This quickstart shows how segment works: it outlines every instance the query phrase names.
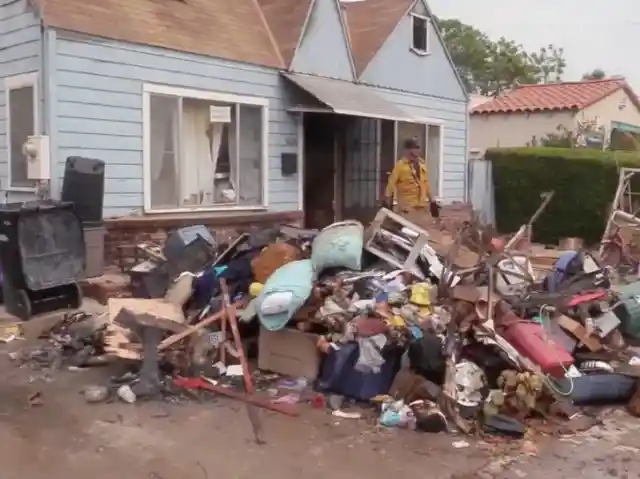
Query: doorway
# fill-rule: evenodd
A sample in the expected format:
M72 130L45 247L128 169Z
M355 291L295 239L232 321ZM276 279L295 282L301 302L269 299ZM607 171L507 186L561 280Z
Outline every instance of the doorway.
M303 119L304 150L303 154L304 164L304 223L306 228L322 228L336 221L339 217L338 179L342 168L341 151L346 145L340 138L340 116L328 113L305 113Z

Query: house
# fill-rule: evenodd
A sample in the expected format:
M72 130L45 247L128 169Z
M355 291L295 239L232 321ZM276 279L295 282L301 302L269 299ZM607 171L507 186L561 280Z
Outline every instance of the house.
M557 133L559 128L575 131L579 122L587 121L594 122L603 127L608 132L623 132L640 133L640 102L626 81L620 78L607 79L534 85L521 85L510 91L475 106L470 113L469 143L471 148L483 151L490 147L514 147L532 144L550 134Z
M428 159L434 190L445 202L464 199L467 140L466 94L424 0L224 0L0 0L0 84L4 90L0 137L0 180L10 202L33 199L35 181L29 178L21 148L28 135L46 135L51 151L51 196L58 197L66 158L75 155L106 161L104 211L111 245L147 238L183 224L201 222L229 232L243 224L300 223L318 227L346 217L366 217L377 207L382 187L405 138L418 136Z

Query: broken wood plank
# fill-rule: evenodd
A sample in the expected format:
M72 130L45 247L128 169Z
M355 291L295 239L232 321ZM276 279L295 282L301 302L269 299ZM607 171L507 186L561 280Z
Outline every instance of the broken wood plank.
M128 328L135 328L136 324L167 330L175 333L184 331L186 327L184 314L181 306L167 302L161 299L117 298L111 298L108 303L110 322L119 324Z
M167 338L161 342L158 348L161 351L185 338L191 334L220 320L226 315L224 309L206 318L194 325L188 327L183 331L175 334ZM237 307L240 303L234 303L233 307Z

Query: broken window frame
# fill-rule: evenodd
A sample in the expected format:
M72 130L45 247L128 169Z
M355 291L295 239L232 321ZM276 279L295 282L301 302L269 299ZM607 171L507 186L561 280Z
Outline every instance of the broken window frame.
M11 76L4 79L5 95L5 106L7 153L7 170L8 184L6 189L10 191L18 191L33 192L36 187L37 181L28 179L26 159L22 153L22 147L28 136L40 134L39 87L39 78L37 72ZM26 131L19 132L12 110L18 100L14 95L17 90L30 90L31 102L27 109L24 105L17 107L22 111L31 111L31 118L27 119L31 123L32 127ZM19 179L16 170L17 162L23 162Z
M163 85L145 84L143 90L143 183L144 211L150 213L167 213L197 211L251 211L267 209L269 203L268 194L269 175L268 160L268 120L269 116L268 99L205 91ZM223 203L212 202L195 204L184 204L183 194L181 190L180 169L188 165L184 145L184 130L183 101L205 101L211 106L228 106L232 108L230 125L224 125L228 133L229 160L236 163L235 170L229 179L235 193L234 200ZM154 116L152 112L152 97L176 98L177 110L175 122L174 142L171 148L178 157L174 181L178 192L175 204L158 205L152 202L153 177L152 172L152 123ZM259 162L259 177L256 182L257 192L250 204L243 204L240 168L245 175L246 165L241 164L248 159L243 156L242 137L246 134L254 136L253 141L258 144L259 158L252 159ZM241 116L249 108L260 108L260 131L243 132L244 123Z

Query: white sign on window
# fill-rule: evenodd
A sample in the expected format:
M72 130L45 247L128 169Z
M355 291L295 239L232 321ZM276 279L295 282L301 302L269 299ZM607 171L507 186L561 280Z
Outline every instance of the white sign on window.
M231 123L231 106L210 106L210 123Z

